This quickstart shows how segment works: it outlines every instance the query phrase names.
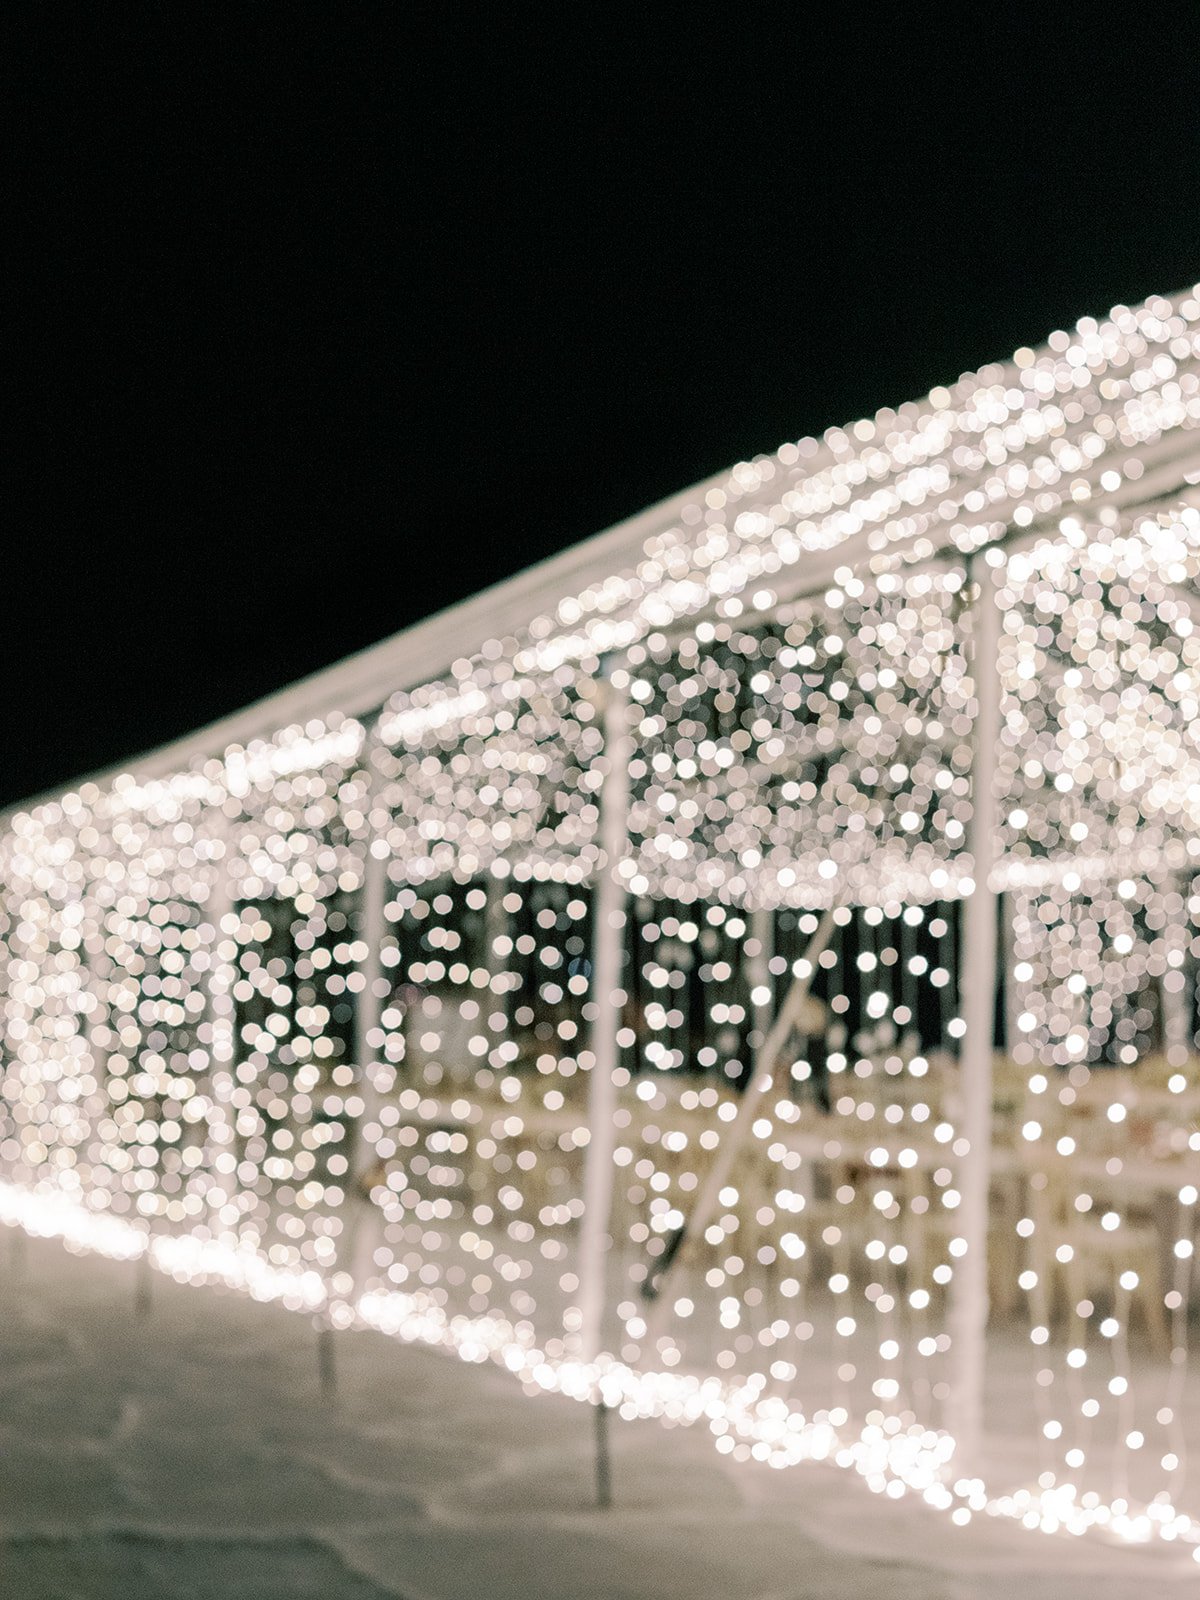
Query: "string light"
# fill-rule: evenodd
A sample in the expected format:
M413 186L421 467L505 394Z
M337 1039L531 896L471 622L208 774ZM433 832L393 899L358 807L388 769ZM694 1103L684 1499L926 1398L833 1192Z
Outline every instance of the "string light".
M87 784L10 817L0 843L4 985L0 1219L120 1258L148 1256L162 1270L504 1363L530 1388L605 1399L623 1414L708 1424L720 1452L775 1464L830 1459L894 1498L913 1493L962 1522L982 1512L1038 1528L1200 1544L1187 1515L1182 1407L1200 1134L1194 1064L1200 813L1200 511L1186 498L1200 471L1200 301L1195 293L1114 312L912 404L737 466L611 574L359 719L330 714L166 776ZM961 902L976 890L971 855L975 640L984 546L1002 614L999 889L1011 935L1009 1080L997 1084L997 1178L1017 1200L1013 1277L1031 1312L1024 1359L1039 1454L1028 1484L997 1494L953 1459L949 1309L971 1241L958 1217L965 1160L959 1071ZM583 1361L578 1241L593 1020L608 1003L619 1007L610 1349ZM688 1219L792 978L808 980L810 994L705 1227L688 1237ZM600 682L604 667L631 707L635 745L624 857L605 861L598 832L606 766ZM613 870L623 885L621 993L594 994L596 879ZM1135 1189L1146 1171L1175 1209L1169 1270L1156 1285L1145 1247L1158 1225ZM1159 1392L1129 1355L1134 1313L1174 1352ZM663 1274L665 1323L653 1327L645 1293ZM372 872L383 874L378 926L366 918ZM834 919L827 948L810 945L823 911Z

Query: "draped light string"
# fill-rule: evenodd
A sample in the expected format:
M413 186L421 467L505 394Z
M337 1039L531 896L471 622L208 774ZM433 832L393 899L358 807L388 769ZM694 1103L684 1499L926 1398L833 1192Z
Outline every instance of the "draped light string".
M631 577L610 579L561 602L555 615L537 619L531 630L536 639L517 656L518 665L550 667L603 650L627 647L655 627L666 628L712 603L728 619L771 607L778 597L779 577L800 558L860 541L867 559L889 560L895 552L925 559L944 548L967 554L1010 525L1027 526L1101 497L1126 494L1161 474L1177 482L1171 448L1159 448L1165 438L1200 421L1197 328L1200 298L1195 290L1173 302L1160 298L1134 310L1117 306L1106 320L1082 319L1073 335L1057 332L1043 351L1024 350L1007 366L993 365L910 405L781 448L775 455L741 463L699 502L684 506L678 524L647 542L646 559Z
M1133 1478L1168 1502L1182 1490L1182 1387L1177 1377L1156 1394L1133 1380L1129 1321L1135 1309L1178 1373L1186 1368L1194 1183L1200 1146L1193 1017L1182 1015L1185 965L1196 949L1188 860L1195 861L1200 746L1196 737L1200 652L1190 596L1200 564L1200 514L1187 509L1122 524L1110 517L1091 527L1071 518L1057 537L1009 559L1004 595L1010 691L1005 732L1011 863L1055 852L1112 850L1108 871L1067 869L1016 895L1014 977L1020 997L1013 1057L1030 1071L1021 1149L1033 1206L1019 1224L1031 1252L1021 1280L1030 1297L1043 1437L1051 1444L1041 1486L1095 1481L1092 1455L1112 1458L1110 1504L1128 1506ZM1159 1261L1159 1222L1174 1201L1173 1271ZM1136 1170L1157 1158L1179 1173L1176 1195ZM1149 842L1151 866L1129 873L1129 851L1139 841Z
M690 639L675 652L654 636L631 654L644 674L635 679L632 695L642 708L631 833L635 848L628 883L635 894L654 888L666 897L749 900L762 904L821 905L838 889L860 902L958 895L969 878L970 864L962 855L969 806L970 718L953 624L964 575L952 569L932 574L887 575L869 590L847 570L823 597L774 629L750 631L723 624L707 630L707 648Z
M917 1493L961 1522L981 1512L1044 1528L1200 1541L1186 1513L1182 1409L1196 1186L1177 1185L1171 1265L1156 1294L1175 1360L1160 1380L1134 1361L1149 1274L1117 1248L1144 1238L1112 1183L1144 1139L1183 1172L1200 1143L1193 1106L1200 741L1199 512L1119 510L1187 482L1200 415L1200 302L1194 294L1114 312L912 405L741 465L646 542L640 562L384 704L374 730L333 712L164 778L91 783L12 818L0 842L3 941L2 1218L175 1273L504 1362L531 1388L606 1394L623 1414L705 1422L733 1459L838 1461L890 1496ZM1038 1481L1001 1495L962 1475L941 1420L953 1369L945 1316L963 1251L958 1211L959 902L971 892L971 593L962 556L1003 534L1003 834L997 880L1013 925L1017 1167L1030 1199L1015 1224L1040 1451ZM596 1366L580 1362L578 1230L590 1049L602 736L595 680L606 651L621 650L636 718L626 883L609 1349ZM836 935L814 967L810 1000L712 1218L671 1283L665 1332L650 1336L640 1293L690 1211L769 1023L828 905ZM371 849L387 864L381 929L364 926L363 862ZM378 939L379 1019L361 1039L359 999ZM829 561L815 594L800 593L810 563Z
M719 1450L737 1460L755 1459L778 1469L816 1460L857 1472L871 1491L897 1501L913 1495L962 1526L979 1516L1012 1520L1028 1530L1081 1535L1093 1530L1132 1544L1155 1540L1200 1550L1200 1523L1161 1500L1141 1510L1084 1502L1070 1486L990 1494L979 1478L955 1477L951 1465L953 1441L945 1434L890 1419L852 1434L840 1408L819 1408L810 1415L764 1395L755 1383L731 1384L713 1377L639 1370L605 1360L594 1366L550 1359L521 1331L501 1317L451 1317L421 1294L366 1293L357 1304L355 1321L403 1340L445 1348L471 1363L495 1359L521 1380L528 1394L558 1392L580 1400L591 1400L598 1384L610 1406L626 1419L641 1417L707 1425ZM148 1241L144 1232L114 1218L98 1216L67 1196L0 1184L0 1221L38 1236L60 1238L72 1249L102 1253L115 1259L136 1259L149 1249L156 1265L185 1283L222 1282L262 1300L277 1300L290 1309L312 1311L324 1304L327 1290L318 1272L297 1273L269 1266L260 1255L188 1237Z

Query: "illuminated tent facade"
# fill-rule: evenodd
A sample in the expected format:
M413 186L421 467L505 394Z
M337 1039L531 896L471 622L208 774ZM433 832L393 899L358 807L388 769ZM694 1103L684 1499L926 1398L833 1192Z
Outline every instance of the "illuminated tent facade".
M719 1449L785 1464L816 1456L859 1468L880 1491L919 1494L961 1519L986 1508L1030 1523L1200 1540L1200 1490L1185 1479L1191 1258L1200 1169L1197 979L1200 846L1200 290L1115 311L911 404L745 463L526 575L165 751L8 815L0 847L5 959L0 1201L7 1220L319 1311L334 1327L363 1322L507 1363L526 1384L712 1427Z

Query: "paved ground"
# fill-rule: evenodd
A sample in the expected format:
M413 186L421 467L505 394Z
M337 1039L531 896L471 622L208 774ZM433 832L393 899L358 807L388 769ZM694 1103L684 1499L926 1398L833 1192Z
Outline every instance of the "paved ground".
M362 1333L338 1337L339 1399L330 1405L319 1394L313 1329L305 1318L211 1289L186 1289L156 1278L150 1318L134 1318L134 1267L70 1255L55 1242L0 1239L0 1589L3 1600L482 1600L752 1600L1007 1600L1012 1593L1080 1600L1192 1591L1196 1567L989 1524L958 1531L932 1513L875 1499L847 1475L819 1466L782 1473L724 1462L701 1431L616 1423L613 1432L616 1504L608 1513L593 1509L589 1412L559 1397L528 1400L504 1373Z

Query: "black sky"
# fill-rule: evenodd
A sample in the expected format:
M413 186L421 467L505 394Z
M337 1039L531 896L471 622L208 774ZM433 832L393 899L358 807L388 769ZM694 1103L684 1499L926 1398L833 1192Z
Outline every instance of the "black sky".
M1080 31L1089 11L972 17L970 9L819 20L799 7L729 7L719 28L685 8L579 14L568 27L553 9L243 6L21 7L12 15L18 120L8 372L18 418L9 435L1 804L154 746L356 650L742 457L909 398L1089 313L1185 286L1200 276L1200 145L1193 6L1134 20L1116 37Z

